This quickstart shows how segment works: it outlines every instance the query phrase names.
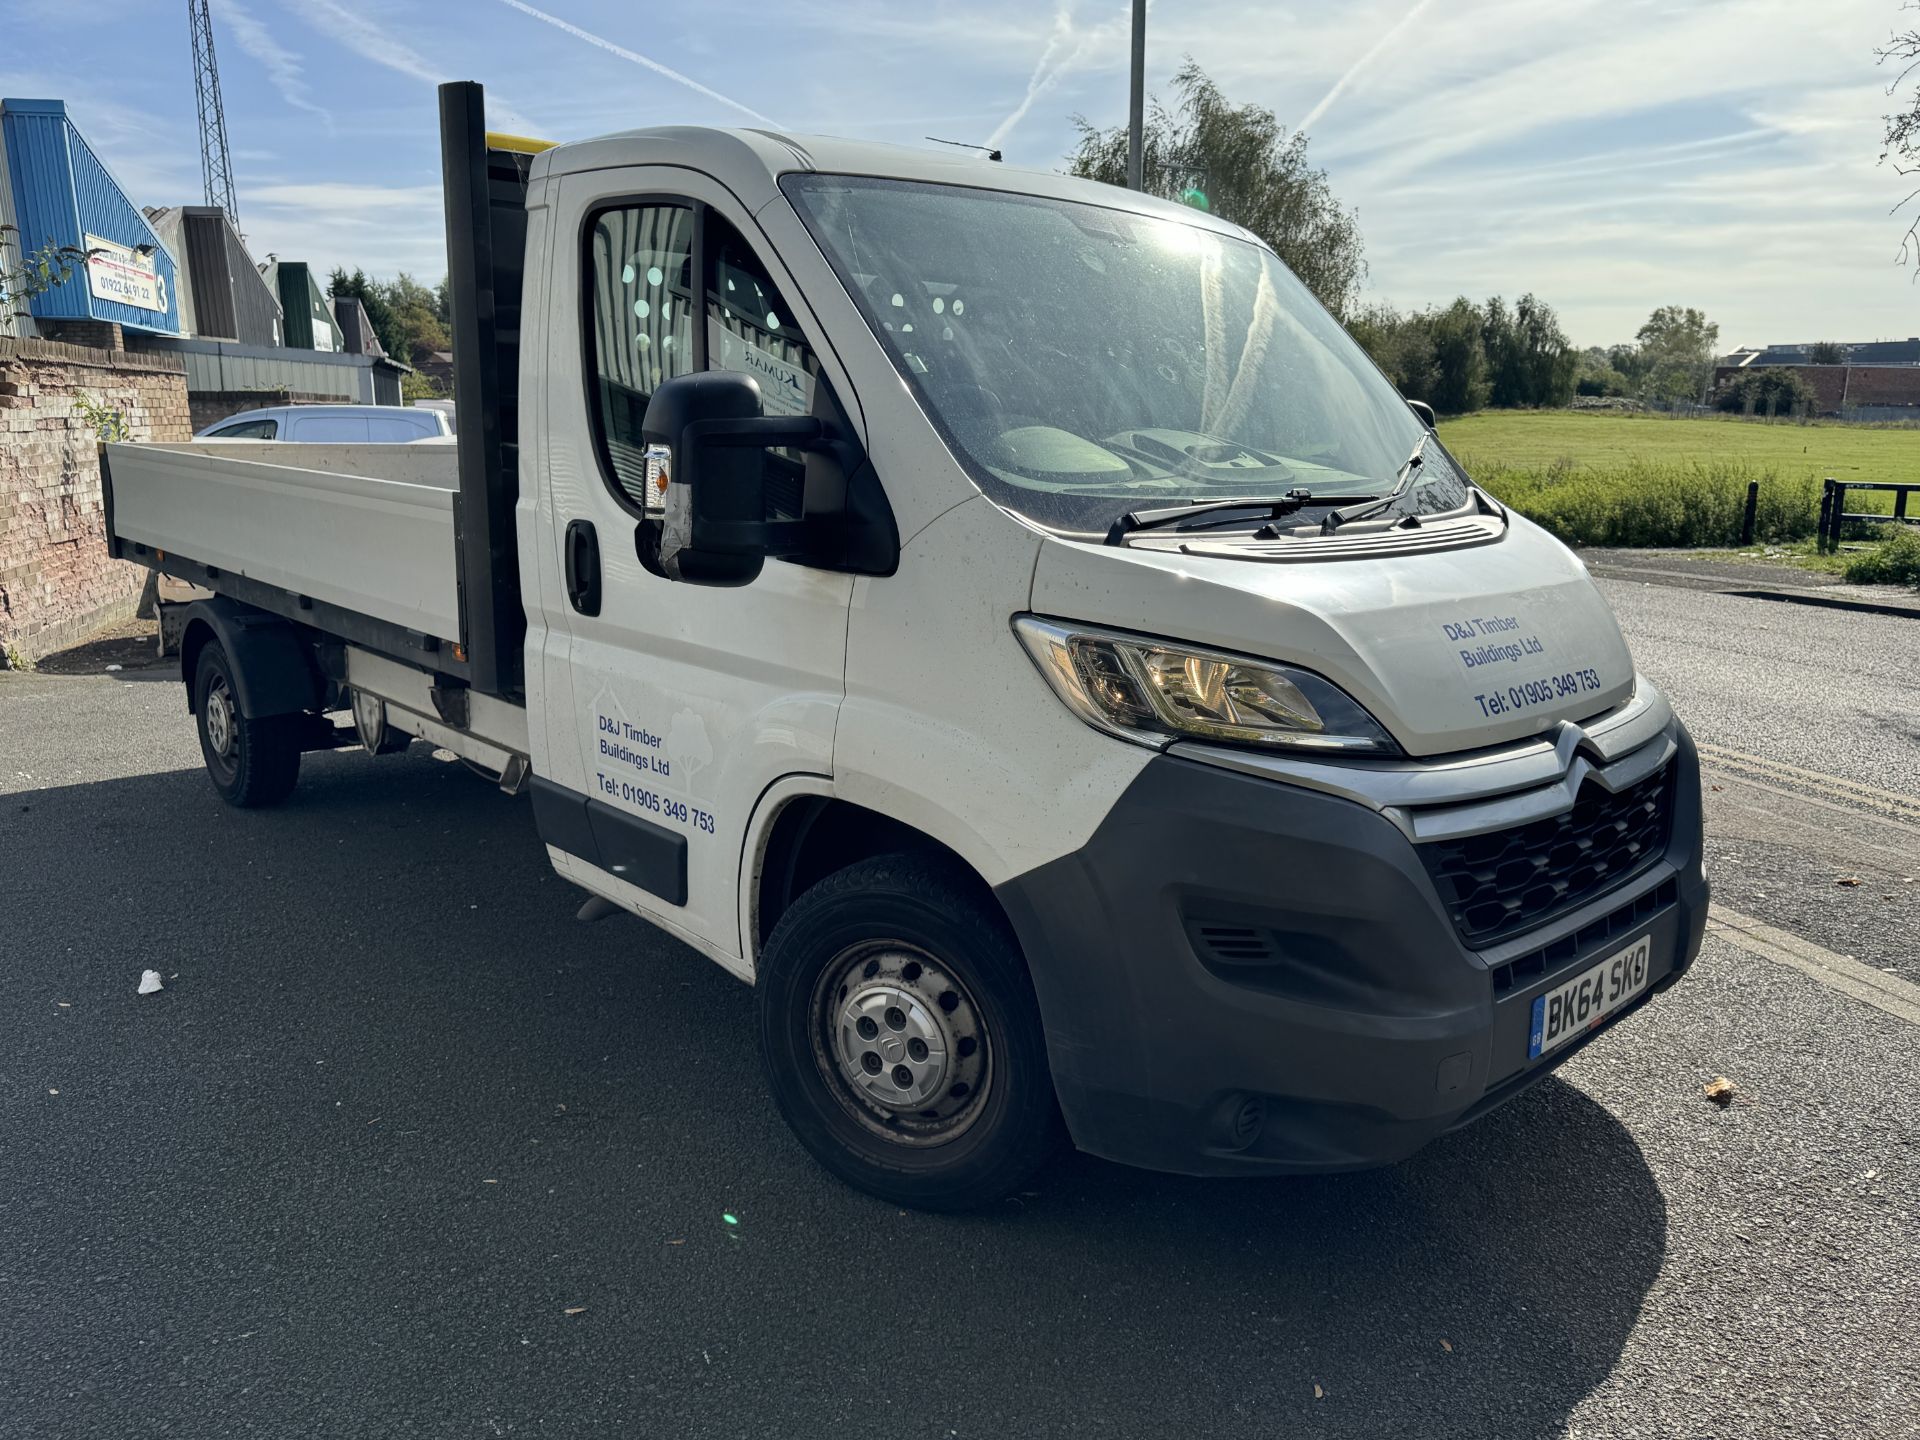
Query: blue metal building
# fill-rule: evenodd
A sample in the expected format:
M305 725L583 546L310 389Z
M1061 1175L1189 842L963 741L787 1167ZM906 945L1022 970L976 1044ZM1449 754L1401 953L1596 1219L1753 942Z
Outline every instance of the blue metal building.
M64 283L30 299L28 307L33 319L115 322L127 329L173 335L182 332L175 257L79 133L61 100L2 99L0 105L0 186L5 186L17 234L6 237L14 264L48 244L71 246L93 253Z

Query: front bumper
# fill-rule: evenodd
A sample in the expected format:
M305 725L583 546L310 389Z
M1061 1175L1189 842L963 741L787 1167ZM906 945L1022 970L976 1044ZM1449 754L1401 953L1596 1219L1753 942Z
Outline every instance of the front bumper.
M1707 915L1698 760L1684 728L1672 720L1654 743L1673 744L1673 821L1665 853L1626 883L1537 928L1479 952L1463 944L1408 833L1385 814L1355 800L1164 754L1151 760L1084 848L1005 884L998 892L1028 956L1045 1024L1054 1079L1068 1127L1080 1148L1125 1163L1190 1174L1332 1171L1393 1162L1539 1080L1621 1016L1533 1062L1526 1057L1531 999L1644 933L1653 939L1649 997L1673 983L1698 954Z

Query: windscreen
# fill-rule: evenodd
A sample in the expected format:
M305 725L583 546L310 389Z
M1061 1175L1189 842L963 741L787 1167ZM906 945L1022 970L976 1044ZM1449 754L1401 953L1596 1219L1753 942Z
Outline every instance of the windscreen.
M1128 511L1233 497L1277 497L1295 490L1339 502L1388 492L1422 434L1420 422L1349 337L1268 249L1199 225L1086 204L953 186L821 175L791 175L783 185L898 368L975 479L994 500L1051 529L1100 534ZM1465 503L1465 480L1436 445L1429 445L1416 482L1394 511L1436 512Z

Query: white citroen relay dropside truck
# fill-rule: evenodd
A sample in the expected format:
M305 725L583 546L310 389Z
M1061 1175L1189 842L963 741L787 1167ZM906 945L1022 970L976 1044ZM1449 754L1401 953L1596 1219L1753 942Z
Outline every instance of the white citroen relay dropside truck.
M460 424L456 447L113 445L107 451L113 552L215 592L186 616L182 667L212 783L240 806L287 800L304 751L358 744L377 756L425 736L524 792L555 869L596 898L645 918L755 986L769 1089L804 1147L840 1177L897 1202L954 1209L1020 1186L1062 1135L1102 1157L1192 1174L1313 1172L1392 1162L1515 1095L1680 978L1698 951L1707 910L1696 752L1574 555L1486 494L1268 248L1221 220L1105 186L940 154L750 131L656 128L550 149L485 134L477 85L441 94Z

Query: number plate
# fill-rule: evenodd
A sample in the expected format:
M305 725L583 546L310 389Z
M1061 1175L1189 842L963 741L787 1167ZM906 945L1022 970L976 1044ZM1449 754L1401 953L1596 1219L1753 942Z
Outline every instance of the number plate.
M1650 936L1641 938L1566 982L1537 997L1533 1003L1529 1035L1529 1058L1541 1057L1614 1012L1646 988L1650 971Z

